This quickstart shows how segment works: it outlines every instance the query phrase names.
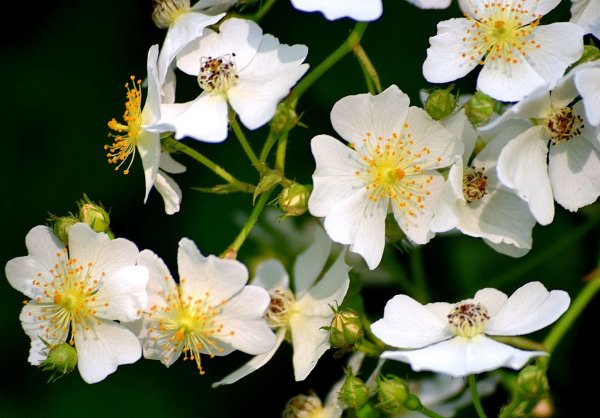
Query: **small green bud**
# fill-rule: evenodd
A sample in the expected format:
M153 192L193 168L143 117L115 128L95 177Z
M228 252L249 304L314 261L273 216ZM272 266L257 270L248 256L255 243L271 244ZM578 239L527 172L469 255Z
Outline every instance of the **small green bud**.
M498 108L499 102L484 93L477 91L467 102L464 107L466 115L471 123L476 126L481 125L489 121Z
M584 48L583 53L579 60L577 61L575 65L583 64L584 63L593 61L600 60L600 49L594 45L584 45Z
M394 375L388 375L387 377L379 376L377 380L377 386L378 408L391 415L398 414L402 411L409 395L409 388L407 383L402 379Z
M410 393L407 397L406 401L404 403L404 407L405 407L410 410L415 410L420 409L422 405L420 399L416 396Z
M347 374L346 379L339 393L339 399L351 408L358 409L362 407L367 401L369 397L369 389L363 380L352 374L351 369Z
M52 228L55 236L65 245L68 245L68 231L71 226L75 224L80 222L79 218L72 215L60 217L56 216L51 216L50 220L53 224Z
M297 395L289 400L282 415L282 418L315 418L319 417L323 409L320 399L315 395Z
M457 96L451 93L454 86L453 84L446 89L437 89L432 91L428 96L425 102L425 111L435 120L440 120L450 115L456 107L457 103Z
M518 374L516 383L517 387L517 395L520 399L527 400L533 400L540 399L546 396L549 390L549 385L545 370L535 365L530 365L522 369Z
M286 131L290 130L299 123L299 118L296 112L295 107L286 101L282 101L278 106L275 114L273 118L270 123L273 133L279 135Z
M109 232L110 217L105 209L99 204L93 202L84 194L84 198L78 202L79 210L79 218L82 222L86 223L96 232Z
M303 185L295 182L285 187L281 190L278 198L279 206L286 216L299 216L305 213L308 208L308 201L311 191L311 187L308 185Z
M330 327L328 329L330 332L329 340L332 347L337 348L347 348L353 346L362 339L364 332L361 325L360 316L354 311L347 309L341 309L334 312Z
M46 359L39 366L43 370L53 372L48 381L49 383L55 381L61 377L71 373L74 369L77 363L77 354L76 349L67 343L62 343L52 346L46 343L50 350Z

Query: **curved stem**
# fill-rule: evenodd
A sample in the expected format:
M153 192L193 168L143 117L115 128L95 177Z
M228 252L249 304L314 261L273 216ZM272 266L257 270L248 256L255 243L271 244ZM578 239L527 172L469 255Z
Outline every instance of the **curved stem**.
M250 19L256 22L260 21L269 11L273 6L276 2L278 0L268 0L264 1L259 9L255 14L248 16Z
M424 266L421 250L418 248L413 248L409 253L409 257L411 272L414 277L414 297L420 302L424 304L429 302L431 299L427 285L427 281Z
M258 220L270 197L271 191L261 194L249 217L238 235L232 243L221 255L222 258L235 259L241 247L250 233L252 229Z
M189 156L211 170L217 175L242 192L253 193L255 189L254 185L243 182L233 176L220 166L199 152L177 140L171 137L166 137L161 140L162 144L172 150L183 153Z
M367 27L367 23L363 22L358 22L346 40L330 55L322 62L304 77L296 86L292 91L288 99L292 103L298 100L306 90L343 57L358 45Z
M370 93L373 95L381 93L382 89L379 77L377 72L374 66L365 51L361 44L357 44L354 48L354 53L360 64Z
M260 165L258 158L251 147L247 139L236 118L235 114L232 114L230 118L230 123L233 130L241 145L252 164L255 168L259 169Z
M474 406L479 417L482 418L487 418L483 409L479 396L477 392L475 375L472 374L468 376L468 380L473 401Z
M445 417L426 407L422 405L421 406L417 411L423 415L428 416L432 418L445 418Z

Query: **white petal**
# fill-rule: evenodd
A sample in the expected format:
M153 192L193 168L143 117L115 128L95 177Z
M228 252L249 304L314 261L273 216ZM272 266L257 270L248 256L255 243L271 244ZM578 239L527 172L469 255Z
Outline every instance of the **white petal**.
M31 365L38 365L47 358L48 349L42 340L50 344L55 344L65 342L68 336L68 328L62 329L55 329L53 324L50 321L50 314L59 310L59 307L50 308L46 305L37 305L34 303L29 303L23 307L19 317L24 331L31 340L31 345L28 360ZM50 335L46 330L52 330Z
M530 358L547 354L539 351L523 351L495 341L484 336L479 336L469 339L457 337L416 350L404 351L385 351L380 357L409 363L414 371L432 371L446 374L456 377L465 377L471 374L476 374L497 369L501 367L507 367L518 370L524 366Z
M451 0L406 0L410 3L422 9L444 9L448 8L451 3Z
M405 295L397 295L388 301L384 309L384 317L372 324L371 329L374 334L380 339L387 344L395 347L410 348L419 348L425 346L450 338L452 335L447 325L447 322L415 300Z
M569 295L565 292L560 290L547 291L545 287L539 282L530 282L516 290L491 318L485 332L491 335L524 335L541 329L556 321L567 309L570 303Z
M592 125L596 126L600 125L600 68L587 68L577 71L574 81L577 88L582 97L585 108L585 112L587 119ZM598 9L600 12L600 7Z
M555 201L565 208L573 212L596 201L600 195L600 152L588 141L582 137L577 137L565 142L555 145L551 145L549 161L549 174Z
M321 0L291 0L292 4L296 9L308 12L320 11L329 20L335 20L344 17L349 17L358 21L372 21L378 19L382 13L382 0L328 0L326 3Z
M160 306L165 305L165 297L179 297L176 284L168 268L162 259L149 250L144 250L140 252L138 259L139 265L143 266L149 271L149 277L147 286L148 300L148 309L157 303Z
M148 84L146 100L142 112L142 128L146 125L154 123L160 119L161 89L157 66L157 61L159 50L158 45L154 45L148 50L147 63L147 84Z
M179 243L178 262L181 291L183 295L191 295L197 298L205 299L209 298L216 304L228 300L242 289L248 280L248 272L245 266L237 260L222 259L212 255L205 257L201 254L194 242L186 238L182 238Z
M268 290L280 287L285 288L289 288L289 277L283 265L277 260L268 260L258 265L252 284L258 286L260 286Z
M467 164L475 146L475 144L478 138L478 134L467 117L464 108L463 108L458 111L453 113L442 121L443 126L455 137L463 143L463 162Z
M600 20L600 1L596 0L572 0L571 5L571 17L570 21L579 25L584 31L584 33L592 33L598 38L598 32L594 32L594 27L598 27Z
M304 380L316 365L319 359L330 346L329 341L329 332L321 328L330 325L331 318L315 316L308 316L300 314L290 316L289 325L291 333L294 352L293 357L294 374L296 382Z
M547 140L545 135L543 126L537 126L529 129L511 140L501 152L498 162L497 171L500 181L508 187L515 190L519 197L527 202L532 213L540 224L546 225L553 221L554 213L554 205L552 191L546 162L548 149L546 144Z
M465 37L471 29L472 24L469 20L462 18L456 18L437 23L437 34L429 39L431 45L427 50L427 57L423 64L423 74L427 81L434 83L446 83L463 77L474 69L478 64L483 55L482 51L474 55L471 45L463 41Z
M156 177L154 186L163 198L166 214L170 215L179 212L182 196L182 191L176 182L169 176L161 170L159 170Z
M159 165L160 169L170 174L180 174L185 172L187 168L185 166L174 159L173 158L170 153L166 152L162 152L160 158L160 163Z
M223 385L235 383L235 382L257 370L268 362L274 355L280 346L284 339L286 331L284 327L277 332L275 344L271 350L271 351L256 356L237 370L228 375L219 381L212 384L212 388Z
M455 164L451 166L448 175L443 191L440 194L440 198L436 206L434 216L431 222L430 227L433 232L443 232L448 231L454 228L458 225L460 220L459 213L457 209L457 205L464 201L464 197L462 189L463 175L462 160L458 160Z
M121 325L113 322L99 321L89 330L77 329L75 335L75 343L78 353L78 367L83 380L87 383L95 383L101 381L108 375L116 371L118 365L135 363L141 356L142 350L138 340L133 333Z
M141 316L142 310L146 308L148 299L146 289L149 278L149 272L147 268L143 266L129 266L121 269L114 274L105 277L100 288L96 294L94 302L90 302L89 306L94 307L99 318L129 322L139 319Z
M145 192L144 203L146 202L149 194L154 184L159 167L160 156L161 152L160 134L143 130L142 131L138 139L137 149L141 157L144 170L145 184Z
M410 98L396 86L392 85L378 95L362 94L347 96L335 103L331 111L331 121L334 128L343 139L355 145L357 149L361 146L363 139L368 138L375 140L379 137L388 138L393 132L400 134L407 115Z
M478 291L475 295L473 299L474 302L480 303L486 307L489 316L494 316L507 300L508 296L504 293L496 289L492 288L485 288Z
M315 230L315 235L312 243L308 248L298 255L294 263L293 272L295 293L298 298L302 296L315 282L321 273L329 256L331 248L331 242L323 229L319 225Z

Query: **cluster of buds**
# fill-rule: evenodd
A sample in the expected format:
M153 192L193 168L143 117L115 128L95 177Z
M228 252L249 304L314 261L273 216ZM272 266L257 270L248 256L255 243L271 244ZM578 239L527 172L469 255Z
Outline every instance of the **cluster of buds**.
M68 242L68 231L71 226L77 223L86 223L96 232L100 232L107 233L112 239L113 235L109 228L110 222L110 218L108 213L101 204L92 202L84 193L83 199L78 202L78 210L77 214L70 213L66 216L61 216L51 215L50 219L53 231L60 241L66 245Z

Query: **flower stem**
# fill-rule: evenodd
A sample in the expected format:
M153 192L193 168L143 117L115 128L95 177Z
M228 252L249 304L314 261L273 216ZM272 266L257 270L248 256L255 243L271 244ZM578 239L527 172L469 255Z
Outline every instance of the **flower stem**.
M222 258L235 259L241 247L250 233L252 229L258 220L266 205L271 194L271 191L261 194L248 219L233 242L221 255Z
M230 119L230 123L232 127L234 132L246 154L255 168L259 169L260 165L258 158L251 147L243 131L240 126L234 113L232 113Z
M586 285L580 292L567 311L553 327L550 332L544 340L543 345L550 354L584 309L600 289L600 268L599 266L586 277L589 281Z
M367 23L363 22L358 22L346 40L329 56L302 79L291 92L288 100L292 103L296 102L309 87L348 53L352 51L359 43L367 27Z
M360 64L364 74L367 85L371 94L373 95L381 93L382 89L379 77L377 72L374 66L365 51L361 44L357 44L354 48L354 53Z
M177 140L172 137L166 137L161 140L162 144L166 147L175 151L184 153L185 154L197 161L212 171L217 175L242 192L253 193L255 189L254 185L243 182L237 179L224 169L199 152Z
M473 401L474 406L479 417L482 418L487 418L487 417L484 411L477 391L475 375L472 374L468 376L468 380Z
M273 6L276 2L278 0L265 0L262 4L257 12L247 17L256 22L260 21L269 11Z
M428 303L431 299L427 285L427 281L423 261L422 254L419 248L413 248L409 253L409 258L412 275L414 276L414 297L423 304Z
M284 172L285 164L285 159L287 147L288 134L286 132L279 138L276 153L276 168Z
M422 405L417 409L417 412L421 413L423 415L433 418L445 418L445 417L426 407Z

